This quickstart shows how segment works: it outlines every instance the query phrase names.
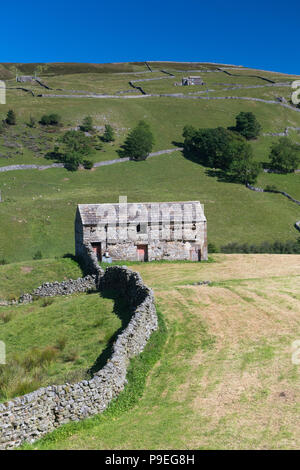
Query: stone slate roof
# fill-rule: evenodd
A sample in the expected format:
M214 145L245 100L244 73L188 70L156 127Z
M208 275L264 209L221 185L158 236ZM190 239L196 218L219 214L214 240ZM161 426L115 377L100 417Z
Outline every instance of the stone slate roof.
M203 209L199 201L182 201L180 202L163 202L157 203L153 202L120 204L119 203L103 204L78 204L78 210L79 216L83 225L97 225L103 223L124 223L128 222L145 223L149 222L154 223L158 223L164 221L186 220L194 223L206 221ZM127 205L127 214L126 212Z

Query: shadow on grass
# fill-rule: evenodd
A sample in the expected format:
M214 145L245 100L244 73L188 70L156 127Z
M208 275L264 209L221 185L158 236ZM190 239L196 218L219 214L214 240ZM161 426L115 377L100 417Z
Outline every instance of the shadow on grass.
M83 276L86 276L88 273L86 269L86 265L83 258L78 257L70 253L67 253L62 256L64 258L70 259L76 263L78 264L78 265L81 270Z
M128 302L124 298L112 291L107 290L100 294L101 297L108 298L114 300L114 307L113 311L121 321L121 326L113 335L108 342L106 347L101 353L95 361L93 365L89 368L87 372L91 377L97 372L104 367L108 360L112 355L113 349L113 345L117 338L127 326L131 319L132 314L132 310Z
M225 172L224 170L218 169L212 168L214 169L206 169L205 174L208 176L217 178L218 183L219 182L232 183L241 185L241 183L237 178L235 179L232 175Z
M184 146L184 142L177 141L173 141L170 143L176 147L183 148Z

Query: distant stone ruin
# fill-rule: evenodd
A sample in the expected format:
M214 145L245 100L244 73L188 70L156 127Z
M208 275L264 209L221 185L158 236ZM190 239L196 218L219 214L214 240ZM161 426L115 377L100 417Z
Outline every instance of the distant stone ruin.
M200 85L204 85L204 82L200 76L191 76L187 77L183 77L182 80L182 86Z
M22 76L18 76L16 77L16 81L22 83L32 82L38 79L38 77L33 76L29 76L23 75Z

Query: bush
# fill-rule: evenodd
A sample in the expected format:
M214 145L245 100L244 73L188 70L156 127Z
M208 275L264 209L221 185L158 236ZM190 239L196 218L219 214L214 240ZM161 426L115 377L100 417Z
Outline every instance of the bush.
M92 169L93 167L93 162L89 160L84 160L83 163L84 168L88 170Z
M261 169L259 164L252 161L253 157L253 153L252 148L243 136L231 130L222 127L203 129L196 129L192 126L185 126L183 130L184 144L184 152L187 157L204 165L222 170L226 176L227 180L243 183L254 183Z
M122 157L128 157L132 160L138 161L145 160L151 151L153 147L154 142L154 138L152 133L148 124L141 120L136 127L129 133L127 137L120 153Z
M271 151L269 157L271 161L271 168L280 172L285 173L293 172L297 168L300 161L300 147L296 145L287 137L281 137L278 142L274 143L271 147Z
M215 244L213 243L208 243L208 253L217 253L218 251L218 250Z
M79 166L82 162L82 158L78 153L74 152L70 152L63 157L64 162L64 166L67 170L72 171L77 171L79 167Z
M8 264L7 260L3 258L1 259L0 260L0 265L4 265Z
M72 130L67 132L59 139L63 146L63 153L75 153L82 156L87 156L93 152L92 143L91 139L86 136L81 132Z
M42 253L39 249L34 255L33 258L34 260L38 260L42 259L43 255L42 257Z
M289 240L285 242L278 241L272 242L264 241L257 245L245 243L241 244L237 242L233 242L228 244L221 247L221 253L256 253L291 254L300 254L300 237L297 241Z
M272 184L270 185L266 185L266 188L265 186L264 191L269 192L276 192L278 191L278 187L277 189L276 185Z
M42 125L47 126L51 125L52 126L59 126L57 125L61 124L61 119L60 115L53 113L54 114L44 115L42 116L39 122Z
M235 159L230 166L229 171L230 176L233 181L239 182L245 184L254 184L256 181L259 174L261 170L261 163L251 161L252 155L252 150L250 146L251 151L250 155L247 154L247 150L243 153L241 153L240 159Z
M9 110L7 114L6 120L5 121L7 125L15 125L16 123L16 116L13 110Z
M248 140L257 138L261 130L261 126L259 122L257 120L255 115L251 112L240 112L236 117L236 123L235 130Z
M81 131L86 132L93 132L94 128L93 127L93 120L91 116L86 116L83 120L81 125L79 127Z
M114 131L111 125L107 124L105 126L105 131L102 137L100 138L105 142L111 142L115 140Z

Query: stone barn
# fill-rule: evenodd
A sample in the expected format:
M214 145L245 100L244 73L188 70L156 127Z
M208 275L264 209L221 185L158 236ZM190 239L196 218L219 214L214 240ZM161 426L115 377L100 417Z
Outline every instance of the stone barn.
M36 77L32 76L28 76L22 75L24 76L17 76L16 81L19 82L24 83L28 82L32 82L36 80Z
M204 83L201 77L199 76L188 76L190 77L186 77L182 78L182 86L199 85L204 85Z
M126 197L124 202L113 204L80 204L77 208L75 223L75 246L76 256L85 256L85 245L90 243L100 261L105 253L114 260L144 261L161 260L189 260L196 261L207 260L207 224L203 209L199 201L152 203L127 203Z

